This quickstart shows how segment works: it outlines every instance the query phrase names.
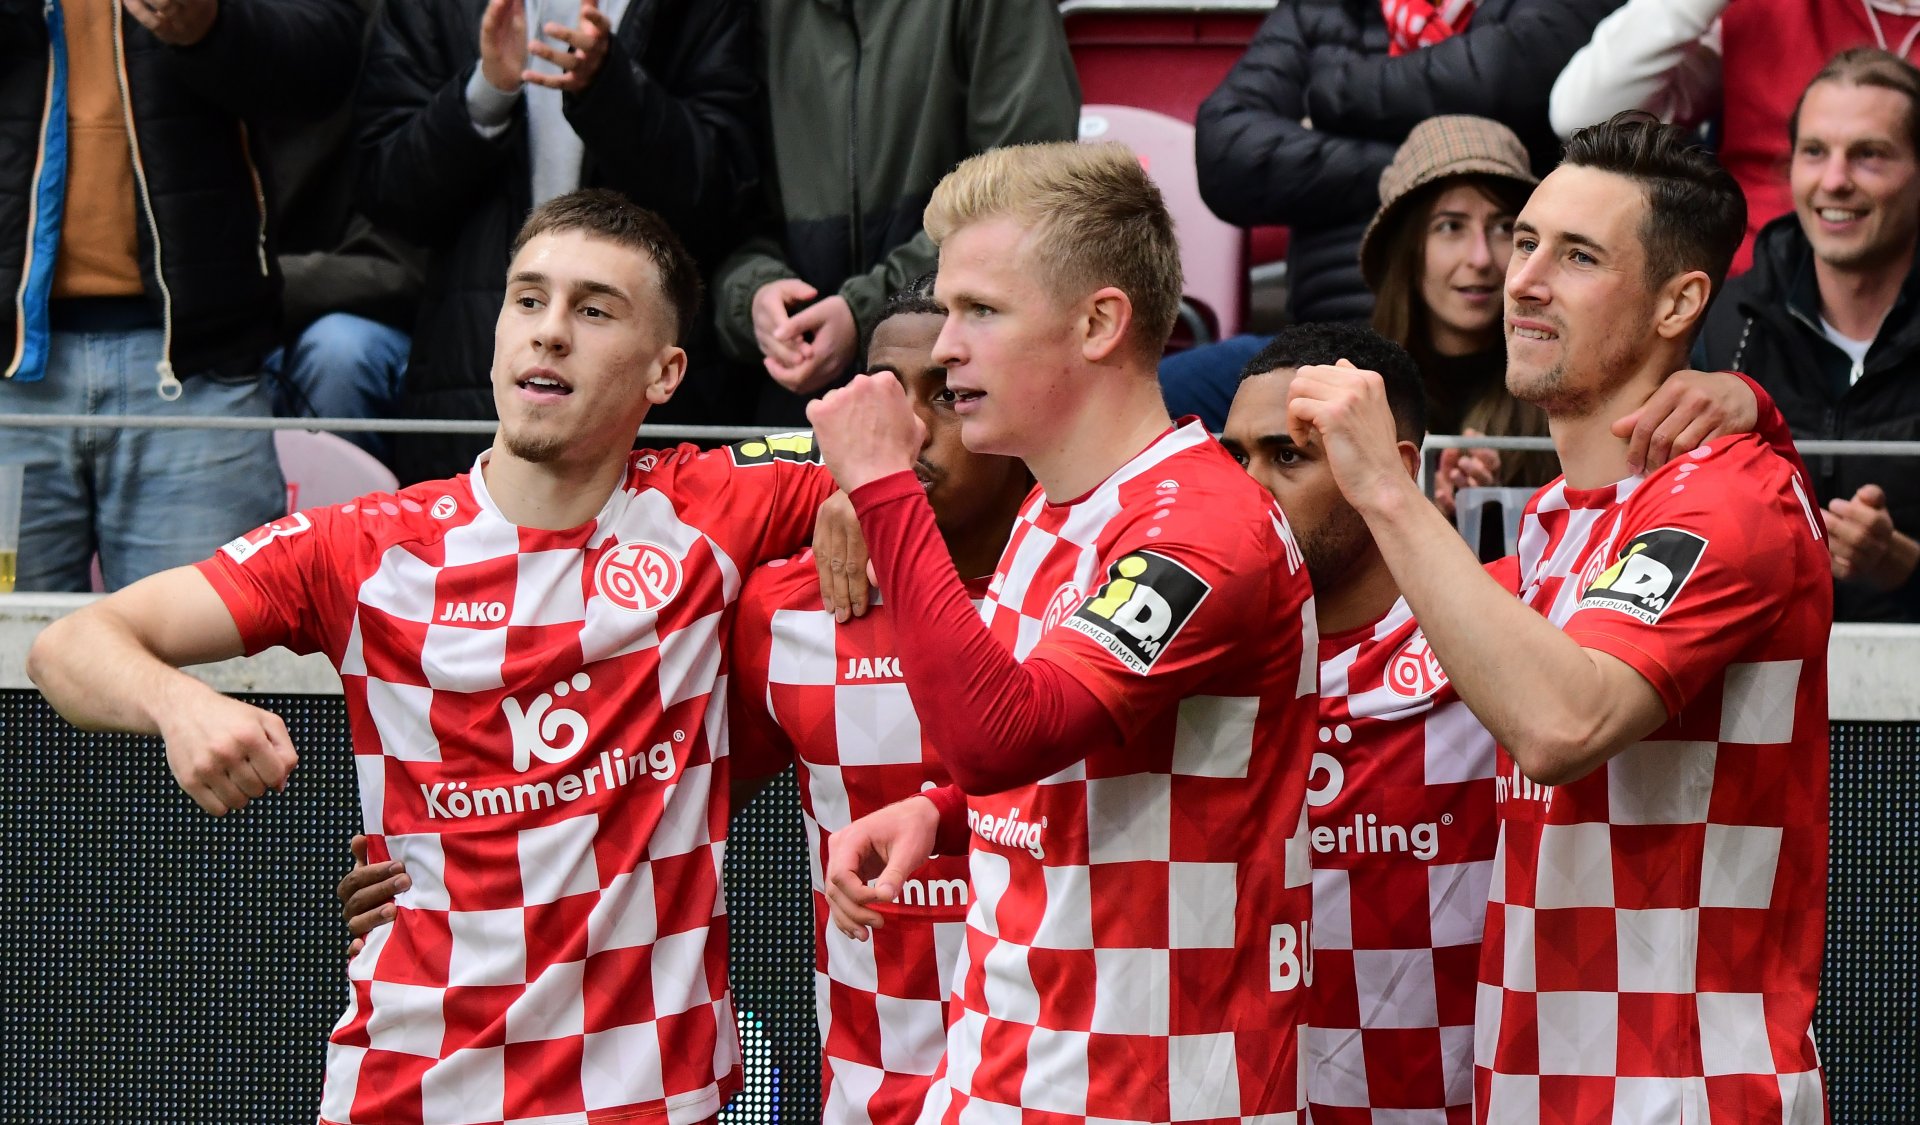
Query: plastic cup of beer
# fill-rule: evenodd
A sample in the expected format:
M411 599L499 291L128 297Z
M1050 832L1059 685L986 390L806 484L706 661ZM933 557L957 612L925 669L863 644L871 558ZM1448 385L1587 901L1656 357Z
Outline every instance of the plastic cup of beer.
M24 475L25 466L20 464L0 464L0 595L14 591Z

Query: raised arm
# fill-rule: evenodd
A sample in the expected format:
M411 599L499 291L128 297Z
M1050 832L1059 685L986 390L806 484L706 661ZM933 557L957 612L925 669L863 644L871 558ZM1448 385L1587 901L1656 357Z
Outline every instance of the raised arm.
M35 641L28 655L28 673L48 701L67 720L80 728L160 735L177 782L202 808L216 816L245 806L250 799L284 786L297 758L282 721L274 714L223 695L178 668L242 655L244 648L239 626L207 578L195 567L181 567L156 574L48 626Z
M1630 665L1610 654L1584 647L1489 577L1472 551L1408 478L1397 455L1392 420L1378 376L1345 368L1307 367L1296 374L1289 408L1298 441L1317 440L1325 447L1343 492L1361 513L1403 594L1464 702L1531 780L1552 785L1575 781L1658 728L1669 714L1659 690Z

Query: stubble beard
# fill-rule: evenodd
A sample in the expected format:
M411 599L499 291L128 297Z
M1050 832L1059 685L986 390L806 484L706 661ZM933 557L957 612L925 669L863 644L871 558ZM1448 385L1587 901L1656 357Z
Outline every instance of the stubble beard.
M1330 509L1322 524L1311 529L1295 527L1296 538L1313 587L1318 592L1332 591L1353 576L1354 563L1363 555L1372 540L1372 534L1361 514L1349 504L1341 503Z
M503 429L502 436L506 450L517 459L531 464L544 464L557 460L566 448L566 441L560 436L530 436Z
M1573 419L1587 417L1612 397L1613 393L1630 379L1639 366L1639 359L1630 348L1622 347L1599 353L1591 362L1590 369L1595 377L1576 379L1565 353L1542 373L1518 381L1508 378L1508 390L1515 398L1539 407L1550 417Z

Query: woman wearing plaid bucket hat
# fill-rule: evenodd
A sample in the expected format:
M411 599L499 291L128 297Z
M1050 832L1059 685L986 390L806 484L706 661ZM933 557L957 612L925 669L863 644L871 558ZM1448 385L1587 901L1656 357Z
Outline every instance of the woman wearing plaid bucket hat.
M1514 219L1537 183L1524 146L1509 128L1489 119L1459 114L1430 118L1412 131L1380 178L1381 207L1365 231L1360 248L1361 273L1375 296L1374 328L1407 348L1420 368L1426 392L1429 427L1435 433L1473 432L1501 436L1546 436L1546 417L1537 407L1517 401L1505 390L1504 289ZM1486 484L1538 487L1559 474L1559 466L1551 453L1507 454L1483 450L1443 455L1435 496L1450 511L1453 487Z

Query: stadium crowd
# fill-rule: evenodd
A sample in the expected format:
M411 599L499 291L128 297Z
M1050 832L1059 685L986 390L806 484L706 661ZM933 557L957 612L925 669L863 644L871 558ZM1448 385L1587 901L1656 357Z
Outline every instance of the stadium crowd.
M1827 1102L1811 1031L1827 889L1827 637L1834 617L1920 622L1920 476L1911 460L1798 455L1794 438L1920 438L1911 293L1920 210L1920 3L1875 0L1281 0L1194 122L1201 191L1228 222L1288 225L1288 325L1169 354L1183 295L1175 220L1142 160L1119 144L1075 142L1081 88L1051 0L0 0L0 282L16 292L0 414L498 419L492 439L406 435L368 444L400 478L397 492L290 514L267 433L10 427L4 458L29 461L19 588L84 590L95 554L111 596L46 628L28 662L47 699L76 725L160 735L181 788L217 816L285 787L301 756L277 717L176 670L275 646L326 654L344 683L365 830L341 894L356 943L318 1112L326 1125L709 1122L741 1084L720 867L730 818L773 773L796 770L809 852L827 1122L1824 1122ZM1450 521L1461 489L1531 487L1515 556L1484 564ZM720 448L634 448L643 421L813 426ZM1550 455L1449 450L1429 491L1417 482L1427 432L1551 437Z

